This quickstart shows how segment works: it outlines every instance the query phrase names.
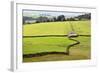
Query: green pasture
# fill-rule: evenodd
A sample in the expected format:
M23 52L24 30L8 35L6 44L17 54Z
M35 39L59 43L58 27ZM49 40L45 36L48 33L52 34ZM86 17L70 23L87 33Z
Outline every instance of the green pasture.
M63 35L68 34L71 30L70 24L72 24L76 32L81 35L90 35L90 30L91 24L90 26L90 21L64 21L62 22L47 22L41 23L31 24L27 24L23 25L23 36L31 36L46 35Z
M90 35L91 33L91 28L90 30L91 25L90 21L65 21L61 22L46 22L42 23L28 24L23 25L23 36L33 36L50 35L66 35L70 32L72 31L70 24L72 24L74 28L76 33L80 35ZM75 41L69 40L67 36L63 37L29 37L27 38L23 37L23 54L33 54L43 52L50 52L55 51L60 52L64 52L66 51L66 47L71 44L74 43L75 43ZM76 46L71 47L70 51L70 55L59 55L61 54L57 55L59 54L48 55L37 57L27 58L23 58L23 62L29 62L50 61L67 60L75 60L86 59L90 59L90 50L91 46L90 48L91 37L86 37L80 36L76 38L74 38L80 41L80 44L78 45L74 45Z
M79 45L74 46L70 48L70 55L66 55L58 54L60 55L56 54L48 55L38 57L28 58L23 58L23 61L26 62L33 62L48 61L53 61L68 60L81 60L90 59L91 57L91 52L89 51L91 51L90 47L91 49L90 44L90 39L92 38L88 37L84 37L80 36L81 37L75 38L81 42ZM34 51L34 54L36 52L51 51L65 51L66 45L67 47L69 42L70 45L71 43L73 42L67 39L65 43L63 42L59 45L61 46L57 46L57 44L55 45L51 44L53 45L47 45L39 44L35 45L37 46L33 45L37 48L39 49L37 49L34 49L34 50L28 48L28 50L27 49L27 47L25 51L24 49L24 53L26 51L28 51L28 52L25 53L28 53L29 51L33 52L31 51ZM63 37L61 40L64 39ZM32 41L31 39L30 41ZM67 44L67 40L68 42ZM41 48L40 50L39 48Z
M23 49L23 54L30 54L35 53L46 52L50 52L55 51L62 52L66 51L67 46L72 43L74 43L74 42L70 40L66 37L40 37L38 38L23 38L23 42L24 42L23 46L24 50Z

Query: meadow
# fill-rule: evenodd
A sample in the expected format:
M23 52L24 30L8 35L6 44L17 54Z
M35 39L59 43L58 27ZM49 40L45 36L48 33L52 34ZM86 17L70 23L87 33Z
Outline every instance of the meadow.
M90 21L65 21L61 22L46 22L42 23L28 24L24 24L23 27L23 55L39 53L44 52L50 52L55 51L60 52L64 52L66 51L66 47L69 47L67 46L73 43L75 43L75 41L69 40L70 39L66 36L62 36L64 35L68 35L68 33L72 31L71 27L70 25L72 24L74 29L77 34L82 35L91 35L91 28L89 27L91 27L90 23L91 25ZM80 44L78 45L76 45L70 48L70 55L58 54L50 54L38 57L34 57L28 58L23 57L23 62L33 62L48 61L69 60L79 60L90 59L91 57L91 45L90 47L91 41L90 42L91 38L92 37L81 36L74 38L79 41L80 41ZM35 36L40 36L43 35L41 36L46 35L63 35L60 37L56 37L58 36L54 37L55 36L50 37L32 37Z

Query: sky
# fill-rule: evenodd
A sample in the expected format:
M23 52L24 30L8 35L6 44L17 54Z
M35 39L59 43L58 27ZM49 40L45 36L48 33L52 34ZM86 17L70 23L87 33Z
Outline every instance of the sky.
M83 12L84 13L80 12L82 13L78 12L62 12L50 11L39 11L27 10L23 10L23 16L32 17L37 18L35 17L44 16L49 16L47 17L53 16L58 17L56 16L63 15L68 18L71 17L75 17L76 16L86 14Z

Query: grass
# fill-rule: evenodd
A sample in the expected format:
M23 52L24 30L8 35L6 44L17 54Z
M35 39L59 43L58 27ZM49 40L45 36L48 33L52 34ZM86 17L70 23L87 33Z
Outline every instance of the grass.
M74 46L72 48L70 48L70 55L63 55L63 54L60 54L58 55L59 54L45 55L45 56L40 56L40 57L33 57L33 58L23 58L23 60L24 62L41 62L41 61L84 60L84 59L90 59L91 58L91 52L90 52L90 37L82 37L82 36L81 37L75 38L81 42L79 45ZM55 47L54 50L60 51L60 49L62 49L62 48L59 47L56 49ZM64 51L64 48L63 48L63 51ZM53 50L51 47L50 49L52 49ZM70 43L69 44L70 44ZM43 51L43 50L42 51ZM44 50L45 51L45 50ZM62 51L62 50L61 51Z
M71 30L70 24L72 24L75 30L75 32L81 35L90 35L91 31L90 26L91 28L90 23L90 21L66 21L62 22L47 22L43 23L29 24L23 25L23 36L34 36L49 35L65 35L72 31ZM55 51L60 52L64 52L66 51L66 47L70 44L74 43L74 41L68 39L67 36L65 37L38 37L32 38L34 37L26 38L24 37L23 40L23 54L30 54L44 52L50 52ZM80 44L78 45L74 45L76 46L71 47L70 51L70 55L55 54L42 56L38 57L27 58L23 58L23 62L33 62L46 61L50 61L67 60L75 60L90 59L91 57L90 53L91 49L90 45L91 39L90 37L85 37L81 36L76 38L74 38L80 41Z
M36 36L41 35L63 35L68 34L71 30L70 24L72 24L75 30L78 34L82 35L86 34L84 35L89 35L90 33L90 21L66 21L62 22L49 22L41 23L31 24L27 24L23 26L23 36L33 36L38 35Z
M24 42L23 47L24 47L23 54L30 54L34 53L47 52L55 51L62 52L66 51L66 48L69 44L74 43L74 42L70 40L66 37L40 37L38 38L24 38L23 41Z

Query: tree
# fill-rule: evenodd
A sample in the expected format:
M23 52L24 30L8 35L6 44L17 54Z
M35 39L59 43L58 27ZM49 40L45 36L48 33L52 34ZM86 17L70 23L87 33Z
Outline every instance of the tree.
M60 15L57 17L57 21L65 21L65 16L64 15Z
M48 18L47 17L43 17L41 16L37 18L37 23L42 22L47 22L48 20Z
M75 21L75 18L74 18L70 17L72 18L67 18L68 21Z
M56 17L53 17L53 20L56 21L57 20Z

